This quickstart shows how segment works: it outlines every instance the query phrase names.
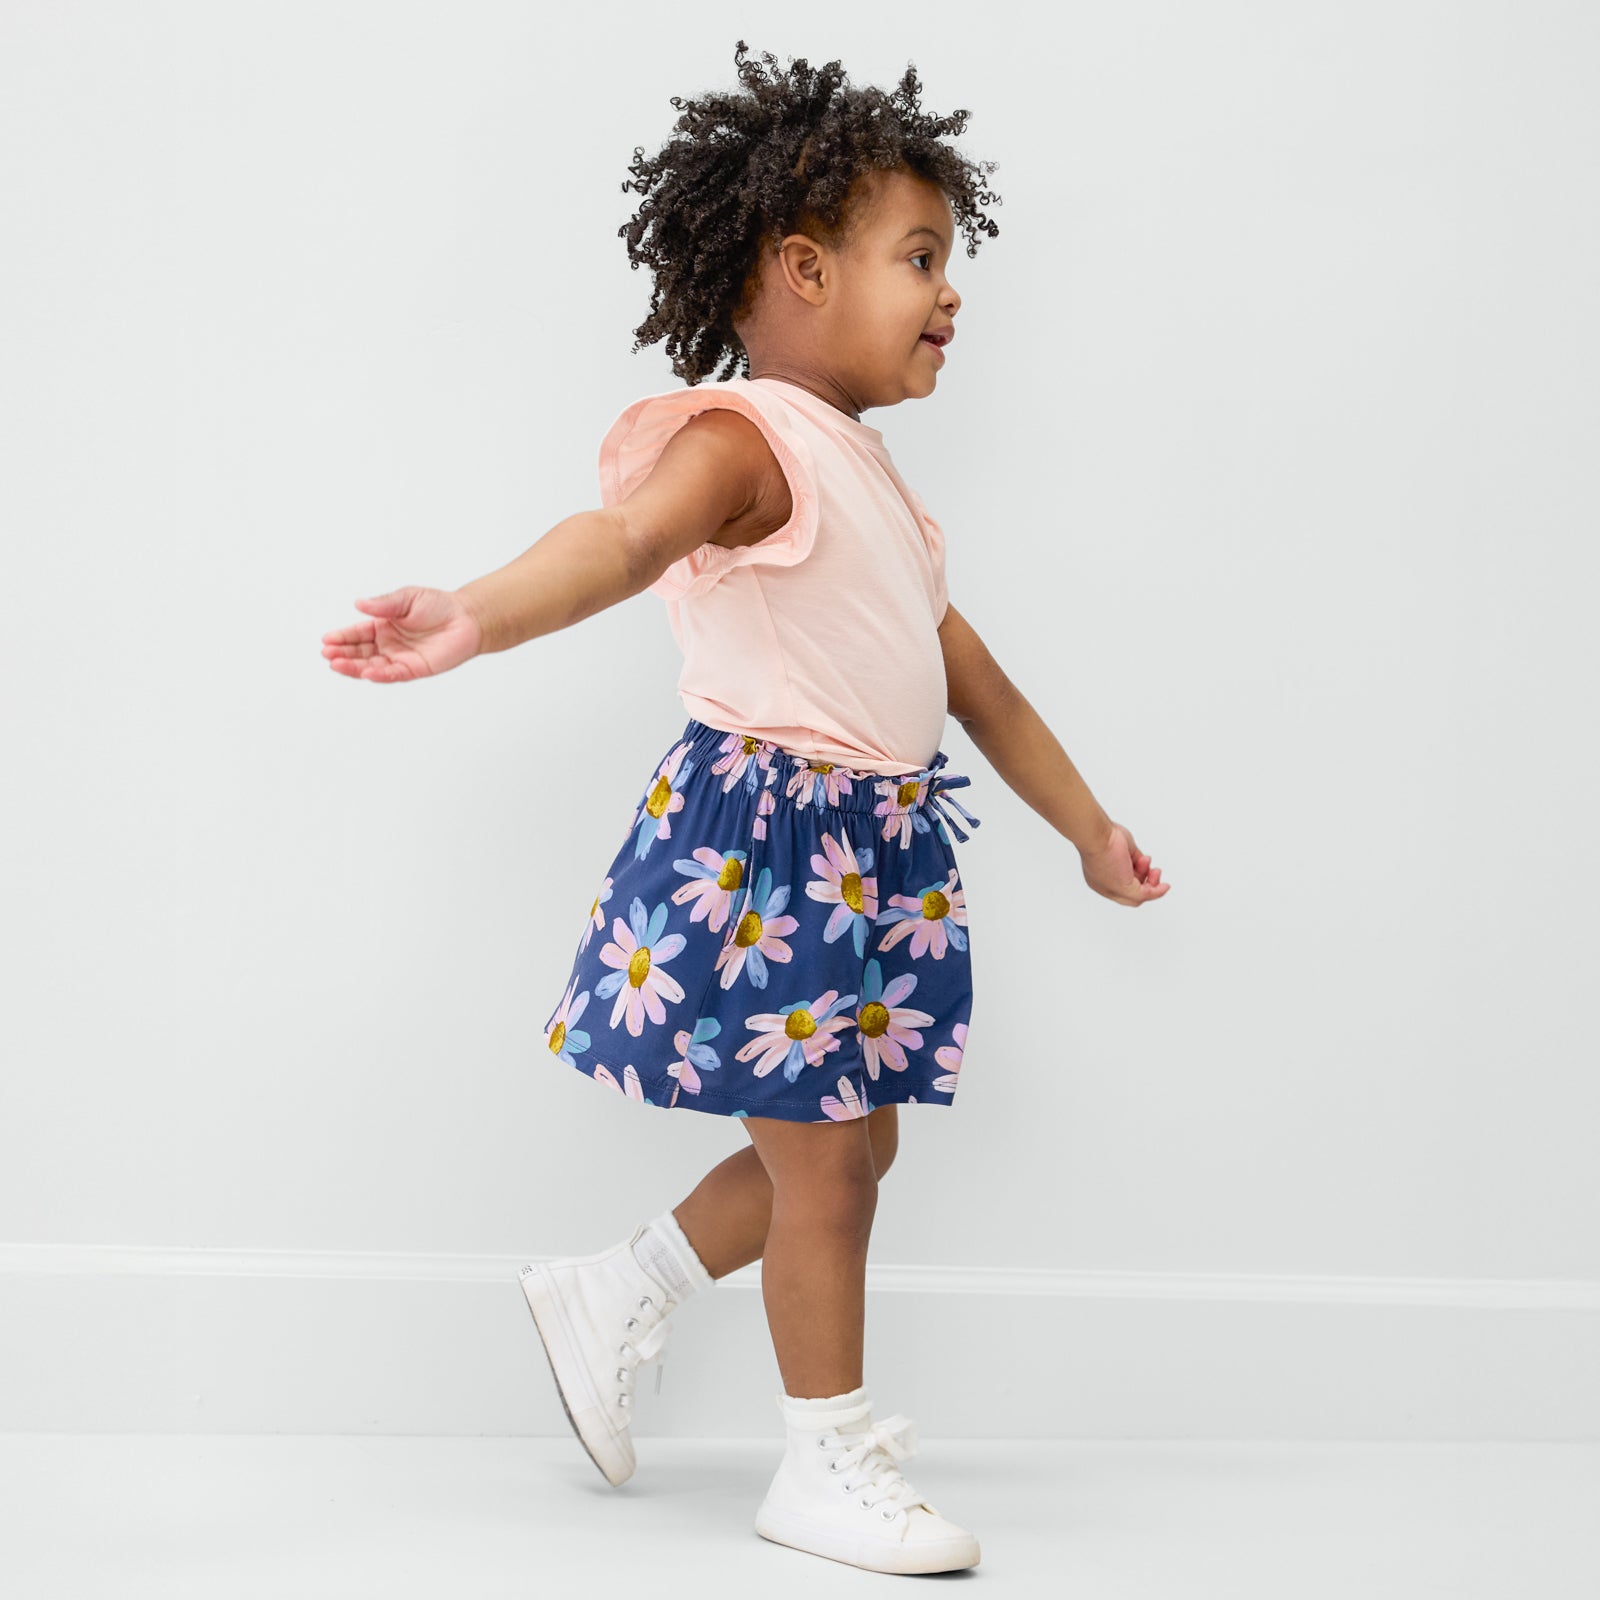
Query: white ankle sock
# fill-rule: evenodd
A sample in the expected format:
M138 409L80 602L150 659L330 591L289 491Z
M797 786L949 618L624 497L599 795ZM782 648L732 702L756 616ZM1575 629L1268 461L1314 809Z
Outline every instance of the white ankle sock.
M698 1290L711 1287L716 1281L708 1272L670 1209L646 1223L633 1247L634 1258L680 1303Z
M828 1415L827 1426L836 1426L841 1433L865 1432L871 1426L871 1407L867 1388L864 1384L839 1395L817 1398L803 1398L783 1394L781 1405L791 1413L797 1412L805 1415L809 1426L811 1419L821 1414Z

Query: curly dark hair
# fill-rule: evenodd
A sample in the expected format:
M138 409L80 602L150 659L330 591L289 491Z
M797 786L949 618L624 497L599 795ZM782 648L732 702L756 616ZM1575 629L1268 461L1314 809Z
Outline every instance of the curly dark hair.
M937 184L950 201L953 217L966 236L968 257L976 255L979 233L997 236L999 229L980 206L1002 200L982 185L998 163L974 163L941 139L965 130L968 110L938 118L919 109L917 69L910 63L895 91L851 86L838 59L813 70L802 56L783 72L771 52L760 54L771 74L746 58L747 45L739 39L734 56L743 91L669 100L680 112L673 137L650 159L637 145L623 189L647 196L623 228L632 270L649 265L654 278L649 314L635 330L634 353L663 339L675 373L693 386L723 365L719 378L750 372L748 355L732 323L750 309L761 251L792 231L805 231L834 247L847 247L855 226L847 205L858 181L873 171L899 169Z

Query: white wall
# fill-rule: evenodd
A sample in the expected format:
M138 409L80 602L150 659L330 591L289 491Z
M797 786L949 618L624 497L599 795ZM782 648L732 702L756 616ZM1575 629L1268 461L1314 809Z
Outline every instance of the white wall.
M950 538L951 594L1174 888L1132 912L1083 886L1074 849L1005 788L953 721L945 745L982 823L961 854L974 919L976 1006L953 1109L910 1108L877 1214L873 1286L971 1318L966 1355L872 1332L867 1377L916 1372L930 1435L941 1425L1023 1431L1090 1299L1139 1318L1151 1369L1182 1360L1168 1406L1112 1337L1082 1385L1127 1396L1096 1432L1226 1430L1259 1387L1303 1397L1315 1370L1239 1361L1240 1340L1280 1352L1286 1302L1325 1309L1306 1356L1381 1394L1366 1432L1451 1432L1483 1388L1462 1345L1476 1311L1507 1336L1481 1361L1507 1437L1600 1430L1593 924L1600 16L1559 3L892 8L822 4L806 23L698 0L686 7L11 5L0 14L0 472L5 547L0 1427L283 1423L254 1404L246 1340L289 1324L322 1251L348 1291L328 1328L375 1315L373 1295L398 1276L495 1285L486 1334L515 1370L501 1407L418 1420L397 1395L417 1385L402 1358L358 1411L332 1385L292 1426L565 1427L515 1306L515 1263L600 1247L677 1202L741 1130L712 1116L643 1109L552 1062L540 1030L628 803L684 720L661 602L648 594L568 631L420 685L374 686L334 675L318 651L352 598L491 571L596 494L601 433L629 400L674 384L661 348L630 354L649 283L615 235L638 197L620 191L635 144L654 150L676 116L669 96L734 85L733 42L890 84L914 60L926 106L974 117L959 142L998 162L1000 236L953 260L963 333L930 400L870 414ZM724 1431L768 1431L776 1380L756 1297L687 1341L724 1341L750 1382L727 1402ZM1456 1350L1439 1405L1421 1408L1394 1358ZM129 1348L116 1322L85 1332L88 1308L113 1304L164 1362L152 1372L103 1364ZM973 1299L987 1268L1032 1269L1010 1318ZM1331 1319L1408 1306L1404 1330L1367 1348ZM1216 1365L1162 1313L1213 1305ZM210 1278L229 1308L199 1335L189 1277ZM1016 1372L996 1413L975 1400L986 1371ZM173 1330L215 1375L208 1413ZM1350 1413L1336 1397L1299 1430L1340 1432ZM330 1344L287 1376L315 1392ZM465 1334L417 1355L437 1373ZM1183 1398L1205 1389L1216 1414L1197 1419Z

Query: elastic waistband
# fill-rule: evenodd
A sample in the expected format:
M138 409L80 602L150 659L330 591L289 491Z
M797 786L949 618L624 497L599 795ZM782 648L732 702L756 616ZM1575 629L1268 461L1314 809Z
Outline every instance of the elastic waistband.
M709 767L728 791L741 784L749 793L764 788L795 801L850 812L889 815L932 808L961 840L970 838L951 813L951 807L974 827L982 824L946 792L972 783L970 777L946 772L947 754L941 749L929 765L893 777L812 760L785 750L774 741L722 730L690 717L682 737L690 747L686 760Z

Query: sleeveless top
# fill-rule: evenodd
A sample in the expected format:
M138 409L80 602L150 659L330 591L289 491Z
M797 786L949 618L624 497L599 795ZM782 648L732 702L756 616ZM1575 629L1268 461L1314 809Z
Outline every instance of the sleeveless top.
M947 606L944 533L896 470L880 433L786 379L733 377L646 396L625 408L603 438L599 455L600 498L608 509L622 501L648 474L669 438L695 413L718 406L741 412L760 428L785 474L794 507L786 525L753 544L729 548L707 542L673 563L649 588L665 600L672 631L685 660L676 687L689 714L710 726L765 740L811 760L890 777L929 766L943 737L948 701L939 627Z

